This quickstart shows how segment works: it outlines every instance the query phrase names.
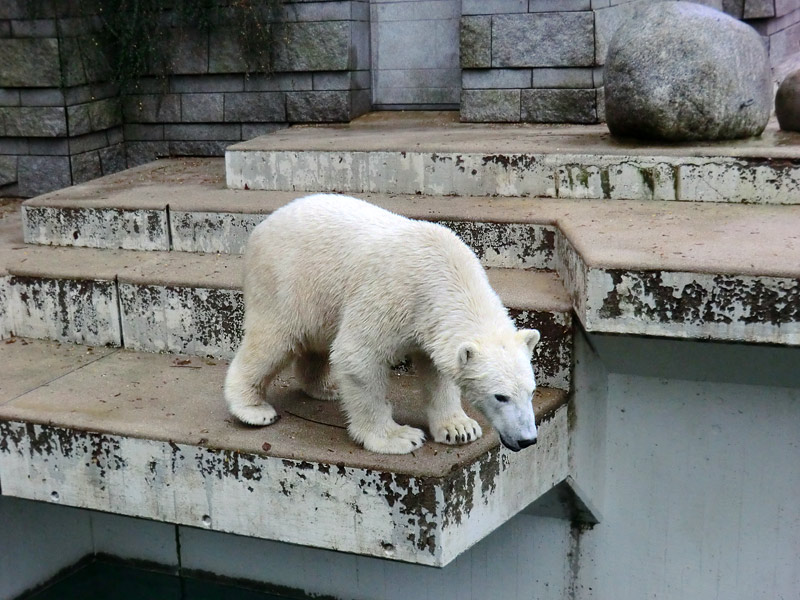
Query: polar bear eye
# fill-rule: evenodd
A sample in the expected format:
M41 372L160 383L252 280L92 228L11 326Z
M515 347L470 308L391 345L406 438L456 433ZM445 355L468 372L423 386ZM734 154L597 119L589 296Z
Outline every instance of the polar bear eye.
M499 402L504 403L509 402L509 397L505 395L499 394L495 394L495 399Z

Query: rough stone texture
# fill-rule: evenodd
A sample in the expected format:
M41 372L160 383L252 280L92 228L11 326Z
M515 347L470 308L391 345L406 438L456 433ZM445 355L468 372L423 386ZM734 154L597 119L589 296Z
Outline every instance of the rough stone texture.
M126 347L136 350L181 353L220 358L231 358L239 344L242 335L243 307L242 293L237 290L207 289L201 288L150 285L137 285L120 281L119 290L123 337Z
M591 66L594 61L594 20L591 12L565 12L563 13L534 13L522 15L500 15L492 18L492 33L491 42L493 67L532 67Z
M127 95L123 101L123 114L126 122L133 123L180 122L180 94L145 94L143 95Z
M206 93L202 94L181 94L181 119L185 122L219 122L223 121L223 101L224 95L221 93Z
M242 45L237 31L232 28L221 28L210 31L208 63L208 68L211 73L228 73L247 72L247 65L245 51Z
M99 155L96 151L90 151L70 156L70 162L73 184L82 183L102 176L103 173Z
M24 238L26 243L46 245L64 245L103 248L118 248L134 250L169 250L169 239L165 210L126 210L110 208L94 209L79 209L63 207L24 206Z
M60 86L61 80L58 40L54 38L12 38L8 39L0 39L0 54L3 66L0 70L0 87L41 87Z
M292 123L339 122L345 122L350 120L350 93L346 91L305 91L301 92L287 92L286 97L286 119Z
M64 156L19 156L18 171L19 194L24 197L29 197L71 185L72 181L69 158Z
M248 92L244 93L233 93L225 94L224 113L225 122L280 122L286 120L285 94L278 92Z
M589 88L598 87L598 83L595 83L593 70L589 68L538 68L532 70L532 87L537 88L555 89L556 88Z
M104 130L121 125L122 118L121 104L119 98L109 98L87 103L68 106L67 110L69 129L69 135L73 136L85 134L91 132Z
M280 27L276 37L277 43L275 51L275 69L282 72L305 71L327 71L344 70L351 68L350 59L351 37L351 23L347 21L333 21L329 22L287 23Z
M775 110L781 129L791 131L800 131L800 69L786 77L779 87L775 101Z
M18 160L16 156L10 156L0 155L0 186L4 186L13 183L17 182L17 164Z
M461 120L467 122L518 122L520 118L520 90L468 90L464 89L461 96Z
M775 5L774 0L746 0L744 4L743 18L748 19L758 19L767 18L775 16Z
M545 123L560 123L566 121L572 123L597 123L596 91L592 89L527 89L521 91L521 120L526 122Z
M701 5L684 2L670 2L647 7L618 29L610 45L605 68L605 112L609 128L614 135L676 141L734 139L761 134L766 125L771 111L771 77L767 54L759 36L748 26L720 12Z
M464 70L462 73L462 89L519 89L531 87L531 69L482 69L480 70Z
M14 137L46 137L63 136L67 134L66 114L64 107L23 107L6 107L0 108L0 135Z
M462 14L466 15L473 14L493 14L516 13L524 13L528 11L528 0L462 0Z
M8 280L7 293L7 328L16 335L97 346L121 344L116 289L113 281L103 281L37 278L13 276Z
M460 60L462 68L486 68L491 67L491 18L482 16L463 16L460 22Z

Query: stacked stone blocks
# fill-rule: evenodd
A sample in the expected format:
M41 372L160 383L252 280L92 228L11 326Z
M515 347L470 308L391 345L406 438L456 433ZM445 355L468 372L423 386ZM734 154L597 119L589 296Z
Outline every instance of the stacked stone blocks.
M31 8L22 2L0 2L0 56L4 57L0 77L0 192L5 190L25 196L83 181L126 167L120 104L115 88L107 83L109 78L96 48L82 42L92 25L88 20L79 18L69 4L59 8L58 21L53 6L43 3L37 4L35 18L31 18Z
M462 80L461 116L463 121L595 123L598 119L598 88L602 84L595 57L595 23L590 0L481 2L462 0L461 53Z
M261 135L293 123L348 121L369 110L371 101L369 66L369 3L365 0L284 1L278 23L273 24L275 45L272 49L273 75L252 75L236 30L224 24L204 32L170 26L159 36L166 58L166 72L141 79L122 95L110 82L109 61L91 33L96 22L79 13L81 3L40 2L33 16L29 4L17 0L0 4L0 56L4 57L0 78L0 194L30 196L74 184L164 156L220 156L227 145Z

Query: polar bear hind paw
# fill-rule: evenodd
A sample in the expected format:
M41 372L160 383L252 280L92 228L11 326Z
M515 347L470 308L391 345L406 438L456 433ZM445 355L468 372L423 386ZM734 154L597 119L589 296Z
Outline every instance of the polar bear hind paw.
M431 426L431 433L435 442L452 445L456 445L468 443L478 439L482 436L482 430L479 424L465 414L460 415L456 415L447 420Z
M425 439L425 435L423 431L413 427L403 425L399 425L395 428L389 429L383 436L370 433L364 436L363 444L365 449L373 452L387 454L407 454L419 448L423 445Z
M279 418L279 416L273 407L267 404L261 404L263 405L238 407L231 410L232 414L240 421L246 424L256 426L265 426L275 423Z

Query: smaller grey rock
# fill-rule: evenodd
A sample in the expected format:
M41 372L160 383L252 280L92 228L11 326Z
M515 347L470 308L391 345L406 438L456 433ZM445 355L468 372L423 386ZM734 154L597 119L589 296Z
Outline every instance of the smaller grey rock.
M800 70L796 70L786 77L780 85L776 96L775 105L775 111L781 129L789 131L800 131Z

